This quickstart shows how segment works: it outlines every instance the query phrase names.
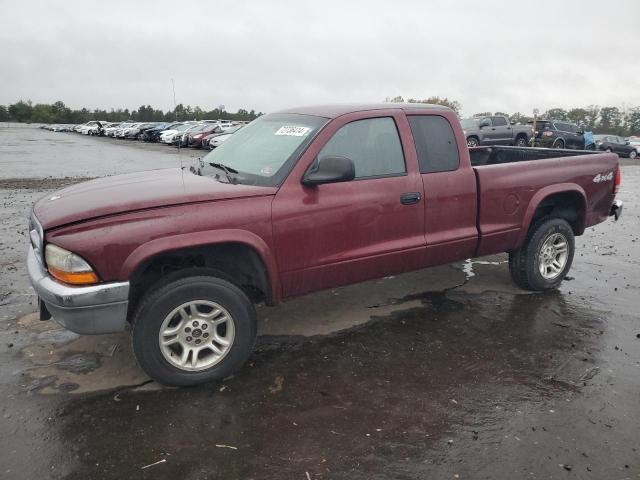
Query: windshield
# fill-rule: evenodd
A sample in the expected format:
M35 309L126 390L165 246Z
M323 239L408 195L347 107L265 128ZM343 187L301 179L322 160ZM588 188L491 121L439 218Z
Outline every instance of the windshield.
M326 118L297 114L269 114L259 118L230 136L227 140L202 159L201 164L203 168L202 174L219 174L219 168L215 165L222 165L232 173L234 183L252 184L266 186L276 186L282 182L298 157L320 128L327 122Z
M477 128L478 124L478 119L472 118L469 118L465 119L461 119L460 123L461 123L463 129L468 129Z

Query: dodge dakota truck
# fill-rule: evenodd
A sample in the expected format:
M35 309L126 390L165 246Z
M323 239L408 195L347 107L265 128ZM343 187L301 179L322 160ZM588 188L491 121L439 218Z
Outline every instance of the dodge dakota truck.
M531 125L520 125L510 122L508 118L504 116L488 116L484 117L466 118L461 120L461 123L467 144L471 148L479 146L496 145L504 145L525 147L529 145L529 141L533 135L533 130Z
M623 205L615 199L620 182L617 154L513 147L467 147L465 135L453 110L419 103L351 106L322 106L293 109L260 117L189 168L167 169L102 178L68 187L36 201L30 219L30 247L27 260L30 279L40 301L41 319L53 318L63 326L81 334L100 334L130 329L135 358L150 377L166 385L189 385L226 377L250 356L256 337L255 304L275 305L289 298L339 286L499 252L508 252L510 273L517 286L539 292L557 287L570 269L574 255L574 237L611 216L619 217Z

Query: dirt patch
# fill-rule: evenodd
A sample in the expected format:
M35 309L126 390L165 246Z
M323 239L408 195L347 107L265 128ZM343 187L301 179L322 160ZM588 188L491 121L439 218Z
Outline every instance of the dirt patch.
M12 190L19 189L37 190L48 189L56 189L93 179L94 177L65 177L63 178L18 178L0 179L0 189Z

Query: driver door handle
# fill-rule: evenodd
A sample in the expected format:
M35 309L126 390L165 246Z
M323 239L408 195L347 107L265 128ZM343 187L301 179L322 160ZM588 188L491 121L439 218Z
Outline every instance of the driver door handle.
M408 192L410 193L405 193L400 196L400 200L403 205L410 205L418 203L422 199L422 195L418 192Z

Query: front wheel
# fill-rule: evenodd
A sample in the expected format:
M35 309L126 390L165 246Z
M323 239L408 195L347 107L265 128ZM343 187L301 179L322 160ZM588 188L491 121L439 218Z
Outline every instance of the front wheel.
M511 275L515 283L522 288L534 291L542 291L557 288L570 270L574 254L575 241L572 229L566 220L559 218L544 218L539 220L532 226L522 247L509 253L509 266Z
M132 343L135 356L142 369L153 379L165 385L174 386L190 386L227 377L239 368L247 359L253 350L256 337L256 318L254 306L244 292L228 281L207 275L199 275L178 279L155 289L142 300L133 319Z
M477 147L479 144L479 142L477 138L475 137L470 137L468 138L467 139L467 144L469 148Z
M629 154L629 158L631 159L635 159L637 156L637 152L636 150L632 150Z

